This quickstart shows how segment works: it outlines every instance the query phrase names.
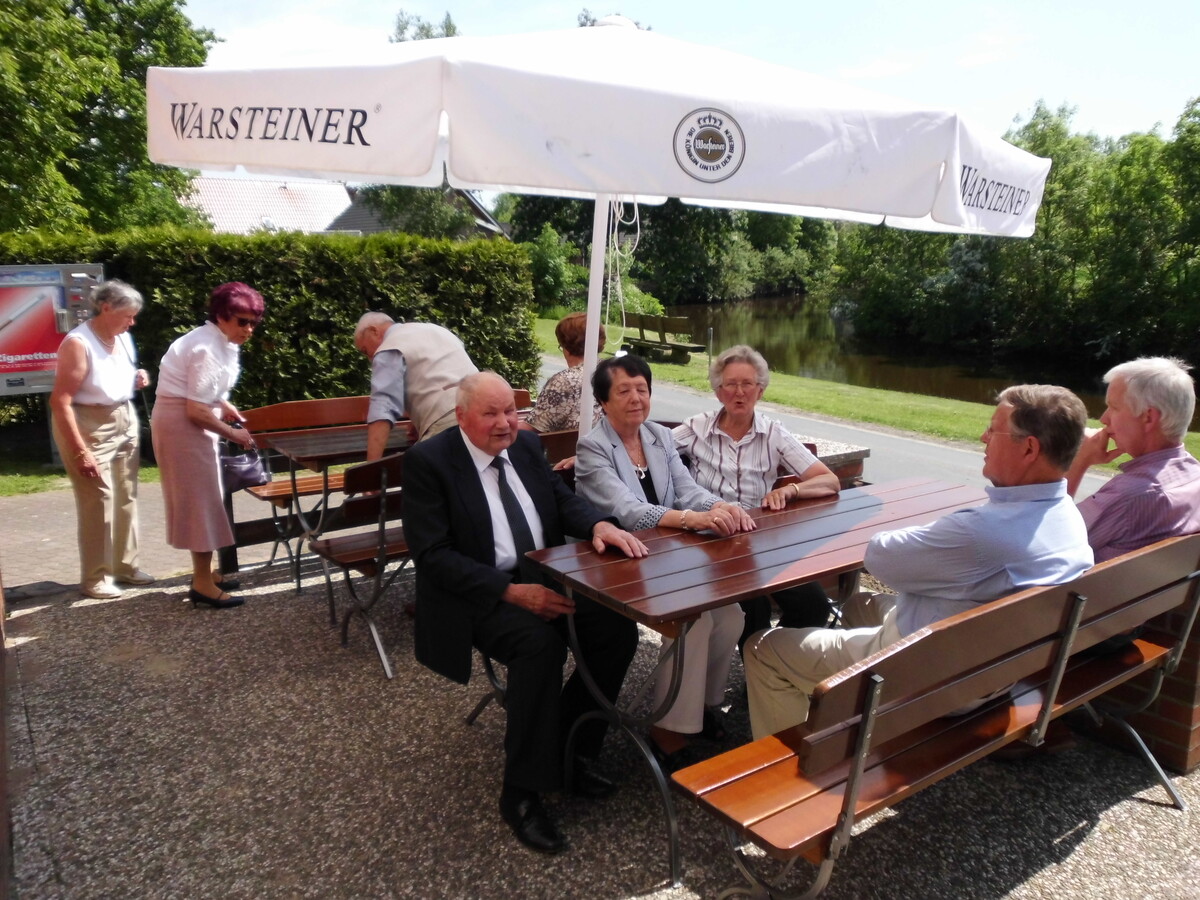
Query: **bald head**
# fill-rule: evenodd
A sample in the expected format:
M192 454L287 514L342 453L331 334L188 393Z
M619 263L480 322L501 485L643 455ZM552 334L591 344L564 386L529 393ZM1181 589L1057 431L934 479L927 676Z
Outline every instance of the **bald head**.
M386 313L378 312L369 312L361 316L357 323L354 335L354 342L357 349L369 358L373 358L389 328L394 324L394 320Z
M456 401L456 418L461 429L473 445L494 457L511 445L515 439L518 428L518 420L513 390L505 380L494 372L486 371L469 375L459 383Z

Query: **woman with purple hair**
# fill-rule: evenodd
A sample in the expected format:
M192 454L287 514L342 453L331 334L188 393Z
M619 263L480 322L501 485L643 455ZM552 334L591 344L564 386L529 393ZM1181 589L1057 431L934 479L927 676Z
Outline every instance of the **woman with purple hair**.
M256 444L247 430L236 425L244 419L228 398L240 372L239 350L261 322L265 306L262 296L246 284L234 282L219 285L211 294L206 323L172 342L161 362L156 400L151 419L153 444L160 471L166 514L167 542L175 548L190 550L193 568L189 598L193 604L225 609L243 604L243 600L226 592L239 586L212 570L212 552L235 542L224 505L219 446L222 437L249 449Z

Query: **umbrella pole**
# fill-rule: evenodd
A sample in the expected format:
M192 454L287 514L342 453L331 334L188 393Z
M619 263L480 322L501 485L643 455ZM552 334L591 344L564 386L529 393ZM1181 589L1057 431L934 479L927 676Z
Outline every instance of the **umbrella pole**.
M597 194L595 198L592 244L584 350L584 375L580 398L579 434L581 438L591 430L592 422L593 396L591 377L596 366L605 266L609 215L612 198L610 194Z

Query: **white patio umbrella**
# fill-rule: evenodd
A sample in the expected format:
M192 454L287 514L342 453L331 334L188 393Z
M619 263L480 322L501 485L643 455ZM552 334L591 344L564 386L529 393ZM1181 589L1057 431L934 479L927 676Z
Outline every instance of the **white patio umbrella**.
M496 37L458 37L394 44L347 64L263 70L149 69L147 81L148 144L151 160L182 167L364 182L453 187L592 198L595 203L585 371L594 369L609 205L616 199L660 202L665 199L893 225L901 228L1029 237L1051 163L979 131L953 112L919 106L722 50L681 42L620 20L606 26ZM592 390L586 377L580 430L591 421Z

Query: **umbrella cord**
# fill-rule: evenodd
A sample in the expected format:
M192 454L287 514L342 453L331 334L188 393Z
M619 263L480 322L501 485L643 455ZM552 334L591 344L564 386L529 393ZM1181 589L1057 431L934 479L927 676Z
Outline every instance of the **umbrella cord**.
M608 243L609 251L606 255L606 278L608 285L604 319L608 322L613 297L616 297L621 313L621 324L622 328L618 346L624 342L626 327L625 318L626 310L622 279L622 262L627 259L631 261L636 251L640 238L640 210L636 201L632 201L628 204L622 201L611 201L609 220L610 233ZM620 230L621 226L632 227L633 232L632 236L623 247L620 238ZM626 219L627 205L630 212Z

